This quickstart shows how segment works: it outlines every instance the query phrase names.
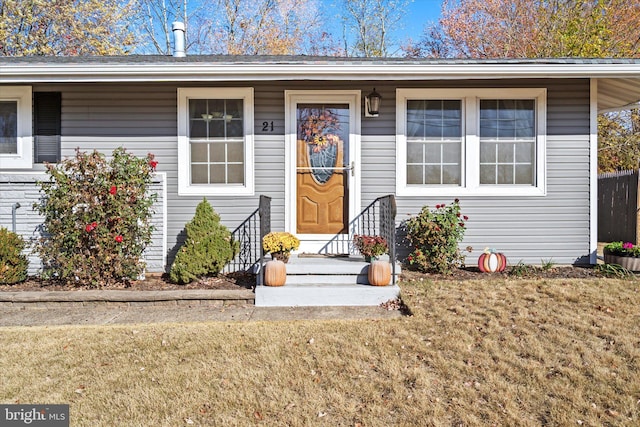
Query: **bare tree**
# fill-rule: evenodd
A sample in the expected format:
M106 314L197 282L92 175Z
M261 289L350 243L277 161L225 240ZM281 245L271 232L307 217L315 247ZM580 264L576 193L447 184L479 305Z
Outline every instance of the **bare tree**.
M343 40L345 54L350 56L381 57L391 56L394 52L390 52L390 47L393 43L392 30L397 28L405 16L410 0L342 0L343 14L342 18L343 26Z

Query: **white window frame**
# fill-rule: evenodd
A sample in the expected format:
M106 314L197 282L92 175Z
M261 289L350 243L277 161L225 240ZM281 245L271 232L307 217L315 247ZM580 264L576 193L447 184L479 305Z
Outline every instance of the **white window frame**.
M233 196L238 195L254 195L254 91L252 87L227 88L178 88L177 94L178 98L178 115L177 119L178 129L178 195L214 196L219 195ZM191 169L189 135L189 99L243 99L244 164L244 184L191 184Z
M0 169L29 169L33 167L33 155L32 92L32 86L0 86L0 101L17 101L17 153L6 153L0 154Z
M442 88L432 89L410 88L398 88L396 92L396 195L401 196L463 196L467 195L480 196L545 196L547 192L546 185L546 116L547 92L546 88ZM480 184L480 163L479 112L481 99L534 99L536 119L535 185L500 184L496 185ZM432 184L428 185L407 185L407 137L407 104L408 100L462 100L462 134L461 185Z

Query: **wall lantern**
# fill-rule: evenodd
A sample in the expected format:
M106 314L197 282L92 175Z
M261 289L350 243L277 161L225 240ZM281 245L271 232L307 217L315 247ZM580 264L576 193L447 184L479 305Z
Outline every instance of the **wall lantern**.
M380 94L376 92L375 88L369 95L365 96L365 117L379 117L379 109L380 103L382 98Z

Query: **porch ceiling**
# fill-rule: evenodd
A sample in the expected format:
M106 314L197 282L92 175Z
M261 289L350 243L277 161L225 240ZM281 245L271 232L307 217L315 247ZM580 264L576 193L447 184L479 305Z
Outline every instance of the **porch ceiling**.
M604 78L598 80L598 108L599 112L615 111L627 108L631 105L640 101L640 78Z

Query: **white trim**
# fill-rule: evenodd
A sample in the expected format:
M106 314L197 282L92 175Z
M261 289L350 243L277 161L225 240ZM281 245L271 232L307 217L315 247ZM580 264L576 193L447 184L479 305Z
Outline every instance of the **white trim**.
M589 236L589 251L590 249L589 260L590 264L597 265L598 227L598 79L590 79L590 140L589 153L590 157L589 178L590 187L589 198L590 225Z
M224 195L228 196L241 195L254 195L254 91L252 87L234 88L217 88L207 87L205 88L178 88L177 92L178 102L177 122L178 134L178 195L194 195L203 196ZM212 184L192 185L190 177L190 147L188 133L189 120L188 115L188 99L243 99L244 129L244 185Z
M5 83L60 82L120 82L143 81L149 82L184 81L255 81L294 80L352 80L356 81L375 80L385 81L396 80L536 78L612 78L637 77L640 73L640 63L617 62L613 59L608 63L591 63L549 60L545 63L502 61L481 62L467 61L384 61L380 63L373 61L334 62L310 58L306 61L291 59L276 60L267 58L260 62L236 61L169 62L165 61L142 63L132 61L127 63L126 58L121 62L97 61L93 63L19 63L19 58L14 64L5 60L0 67L0 79Z
M285 90L285 230L297 235L301 241L299 251L317 252L334 235L324 235L310 234L300 235L296 233L296 158L296 149L297 145L296 136L296 104L301 103L335 102L348 103L350 108L350 130L349 159L353 162L354 168L353 173L349 173L349 201L349 222L354 219L361 209L361 92L357 90Z
M17 104L17 153L11 154L7 153L3 154L0 153L0 169L30 169L33 164L32 107L32 86L0 86L0 100L5 101L15 101Z
M545 196L547 192L546 179L546 88L445 88L433 89L397 88L396 96L396 195L417 197L436 196ZM479 120L478 115L480 99L536 99L536 182L535 186L523 185L479 185ZM406 186L406 102L413 99L454 99L463 101L463 141L461 165L462 169L462 182L461 186L449 185Z
M167 229L168 225L168 203L167 199L168 195L167 182L167 176L166 172L156 172L156 175L162 178L162 199L163 197L162 212L163 218L162 223L163 227L162 240L162 264L164 269L168 268L167 267L168 237L168 233Z

